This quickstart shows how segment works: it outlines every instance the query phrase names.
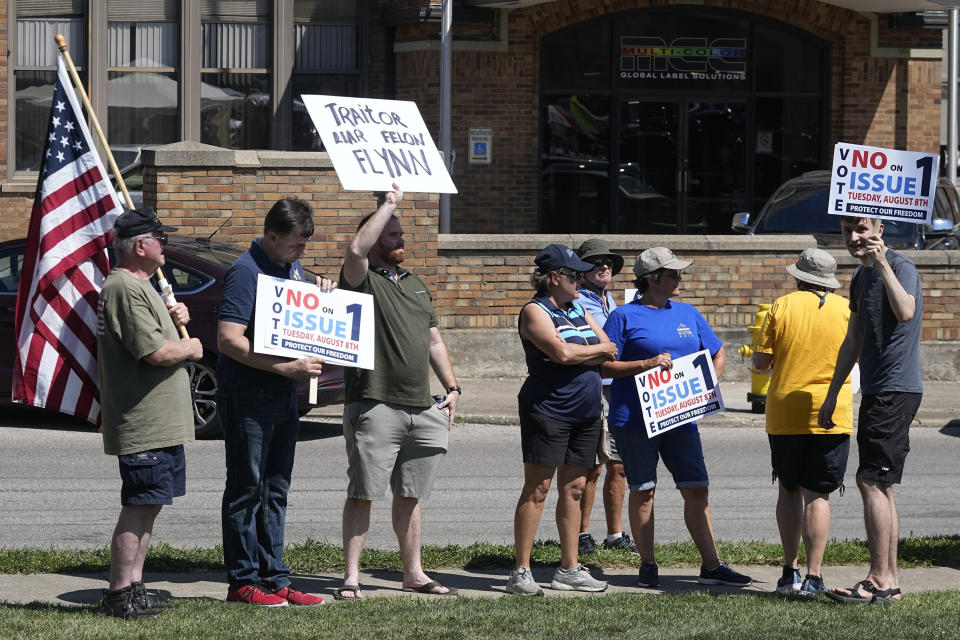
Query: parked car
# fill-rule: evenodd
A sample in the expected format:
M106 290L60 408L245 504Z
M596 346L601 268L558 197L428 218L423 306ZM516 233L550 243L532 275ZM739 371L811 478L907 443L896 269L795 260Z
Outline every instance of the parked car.
M733 231L752 235L775 234L809 234L815 236L819 246L826 248L842 248L843 244L838 216L827 213L832 171L821 170L808 172L786 181L774 193L755 217L748 212L734 214L731 227ZM928 226L900 221L884 221L884 240L887 245L897 249L960 249L960 196L955 186L949 179L941 177L937 183L932 221Z
M191 336L199 338L205 350L202 361L187 364L190 380L196 436L200 438L215 437L220 433L216 400L217 383L216 376L218 307L220 303L223 279L227 268L246 250L232 245L212 242L207 238L171 235L165 251L166 261L163 269L177 299L188 306L191 318L188 330ZM0 243L0 402L10 402L16 343L14 328L17 290L27 239L21 238ZM343 403L343 372L339 366L326 365L318 381L317 405ZM299 388L299 402L302 412L308 410L308 385L304 381ZM112 249L109 261L114 262ZM152 278L155 287L157 278Z

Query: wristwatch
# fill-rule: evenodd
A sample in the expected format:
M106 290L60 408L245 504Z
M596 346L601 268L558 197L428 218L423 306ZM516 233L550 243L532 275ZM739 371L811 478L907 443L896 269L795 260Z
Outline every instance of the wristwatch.
M461 386L457 385L456 386L452 386L447 389L448 394L455 391L462 396L462 391Z

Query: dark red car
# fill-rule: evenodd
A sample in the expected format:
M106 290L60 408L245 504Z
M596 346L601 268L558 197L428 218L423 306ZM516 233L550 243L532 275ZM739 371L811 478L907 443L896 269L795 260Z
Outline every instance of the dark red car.
M177 299L188 306L192 318L188 327L191 337L198 337L204 347L205 355L200 362L188 363L191 385L196 434L198 438L214 437L220 433L216 401L217 382L216 377L218 307L220 303L223 277L227 269L247 248L212 242L205 238L171 235L165 251L166 263L163 269ZM0 402L11 402L12 375L16 346L14 331L17 289L27 240L23 238L0 243ZM343 403L343 369L334 365L326 365L318 382L317 405ZM301 383L299 391L299 403L303 414L309 409L307 383Z

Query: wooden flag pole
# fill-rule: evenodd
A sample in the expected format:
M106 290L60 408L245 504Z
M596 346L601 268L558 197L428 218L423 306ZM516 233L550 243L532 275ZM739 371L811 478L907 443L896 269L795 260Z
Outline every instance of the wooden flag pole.
M62 34L56 34L55 40L59 50L63 56L76 91L79 95L95 133L104 149L109 166L119 185L125 200L128 209L134 209L134 205L118 168L111 150L80 79L68 50L68 45ZM162 269L158 267L156 273L161 292L165 300L170 304L177 303L172 290L163 273ZM179 326L179 332L182 338L190 338L185 326Z

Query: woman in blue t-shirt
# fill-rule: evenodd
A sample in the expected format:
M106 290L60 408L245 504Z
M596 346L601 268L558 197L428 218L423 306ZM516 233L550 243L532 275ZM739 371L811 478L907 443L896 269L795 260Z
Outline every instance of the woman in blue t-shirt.
M557 590L604 591L608 585L591 577L587 568L579 564L577 547L580 521L580 501L588 468L593 465L601 432L601 381L598 369L600 363L614 360L617 352L594 318L576 302L583 273L592 269L593 265L580 260L570 248L560 244L551 244L538 254L533 279L536 294L520 311L518 328L529 374L518 395L524 474L524 485L516 508L514 524L516 563L507 583L506 592L519 595L543 595L530 572L530 555L546 497L555 474L558 486L557 518L561 548L561 567L555 572L551 586Z
M637 296L633 301L612 311L604 329L619 350L619 360L601 365L602 376L614 378L611 388L609 427L624 463L630 493L629 510L635 541L642 558L638 585L653 588L661 586L654 554L654 498L657 465L660 458L671 473L684 501L684 520L702 559L698 582L743 587L751 582L750 578L733 570L719 558L713 534L708 498L708 479L697 424L692 422L651 438L647 435L634 376L652 369L671 369L672 359L707 349L711 355L718 378L727 364L723 345L701 314L693 306L671 300L678 294L683 272L692 262L679 260L667 247L656 247L642 252L635 265Z

